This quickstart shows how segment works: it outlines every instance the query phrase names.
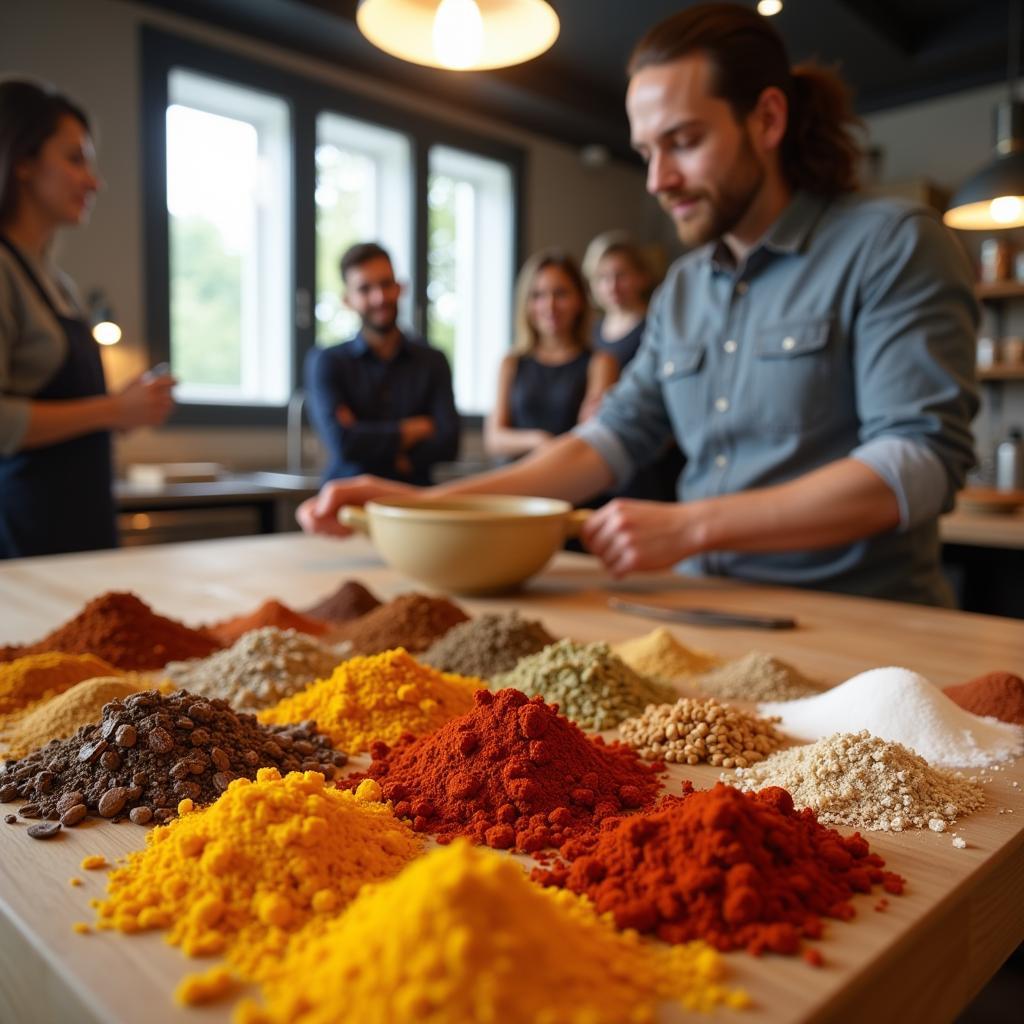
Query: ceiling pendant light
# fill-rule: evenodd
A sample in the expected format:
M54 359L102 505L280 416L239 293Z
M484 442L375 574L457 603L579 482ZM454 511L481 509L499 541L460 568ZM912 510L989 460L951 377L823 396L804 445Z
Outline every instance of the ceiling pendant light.
M559 19L547 0L361 0L356 15L358 28L371 43L393 56L418 64L452 70L483 70L507 66L528 61L550 48L559 34Z
M1012 0L1011 8L1008 73L1009 99L998 105L996 112L996 157L963 184L953 198L951 207L944 216L944 222L950 227L963 230L992 230L1024 226L1024 103L1015 98L1020 44L1020 0Z

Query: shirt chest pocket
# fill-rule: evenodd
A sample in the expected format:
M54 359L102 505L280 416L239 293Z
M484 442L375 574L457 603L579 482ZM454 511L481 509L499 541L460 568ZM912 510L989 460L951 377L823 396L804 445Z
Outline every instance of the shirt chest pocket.
M703 371L706 353L703 343L667 349L657 370L666 409L676 429L676 437L681 447L690 447L694 442L693 431L699 428L703 418L702 411L706 405L706 375Z
M752 375L748 396L749 406L761 427L775 433L795 433L815 428L827 417L832 397L830 393L836 382L834 378L835 345L832 340L833 322L829 317L778 322L758 328L754 333Z

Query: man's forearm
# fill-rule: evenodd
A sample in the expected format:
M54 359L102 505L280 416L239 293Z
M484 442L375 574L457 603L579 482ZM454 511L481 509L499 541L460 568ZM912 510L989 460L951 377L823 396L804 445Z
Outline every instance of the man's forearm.
M895 528L901 522L897 496L875 471L857 460L845 458L780 485L702 501L699 546L702 550L773 551L822 548L842 545Z
M485 493L543 496L560 498L575 503L585 500L609 488L613 482L613 474L601 455L587 443L568 433L557 439L539 451L510 466L431 488L426 493L436 496L460 494Z

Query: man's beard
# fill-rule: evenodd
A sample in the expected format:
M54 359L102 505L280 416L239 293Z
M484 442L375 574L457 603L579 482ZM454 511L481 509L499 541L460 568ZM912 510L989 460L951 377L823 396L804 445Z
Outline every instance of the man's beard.
M390 332L396 327L398 315L397 305L386 310L378 310L362 319L363 327L379 334L386 334Z
M693 196L708 213L691 220L674 220L679 239L688 248L694 248L719 239L733 230L745 216L764 182L765 172L753 149L748 133L744 131L742 144L737 158L719 187L717 200L704 192ZM663 206L670 206L672 200L678 198L679 193L666 193L660 198Z

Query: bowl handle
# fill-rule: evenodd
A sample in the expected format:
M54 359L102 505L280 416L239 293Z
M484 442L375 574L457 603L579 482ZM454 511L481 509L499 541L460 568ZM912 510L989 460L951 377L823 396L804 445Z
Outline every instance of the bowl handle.
M568 513L566 520L566 538L575 538L579 536L583 526L593 512L589 509L574 509Z
M351 505L343 505L338 511L338 520L344 526L356 532L369 535L368 519L363 507Z

